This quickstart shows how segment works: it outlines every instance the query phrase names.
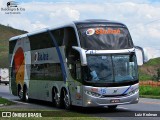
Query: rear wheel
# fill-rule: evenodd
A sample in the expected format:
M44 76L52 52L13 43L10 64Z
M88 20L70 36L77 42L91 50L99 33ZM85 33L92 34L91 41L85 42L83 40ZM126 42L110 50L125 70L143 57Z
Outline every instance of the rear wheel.
M18 90L18 95L21 101L23 101L24 100L23 95L23 90L19 85Z
M107 107L112 110L113 110L117 108L117 105L112 105Z
M61 106L60 97L58 92L54 87L53 92L53 102L56 107L60 107Z
M23 93L24 101L28 102L29 100L28 94L28 90L25 86L23 91L25 91Z
M71 109L72 106L71 105L70 98L68 93L65 89L63 92L64 96L64 100L63 98L65 108L67 109Z

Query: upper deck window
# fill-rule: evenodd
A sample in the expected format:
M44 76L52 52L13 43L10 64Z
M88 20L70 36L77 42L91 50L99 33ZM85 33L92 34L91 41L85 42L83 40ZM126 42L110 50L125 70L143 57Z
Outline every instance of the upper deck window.
M79 37L80 39L81 47L88 50L113 50L126 49L133 48L133 43L131 37L127 28L120 26L108 26L104 24L103 25L95 24L91 25L92 24L88 25L84 25L80 27L78 26Z
M48 48L55 47L55 45L54 45L52 40L48 32L41 32L43 33L32 35L33 36L29 36L29 38L31 46L31 50L43 49ZM64 37L64 29L63 28L54 30L51 31L55 38L58 45L58 46L62 46L63 41Z

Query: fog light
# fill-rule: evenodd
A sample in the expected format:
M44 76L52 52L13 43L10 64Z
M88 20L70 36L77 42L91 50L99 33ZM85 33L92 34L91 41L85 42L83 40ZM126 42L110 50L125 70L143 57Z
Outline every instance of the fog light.
M87 104L91 104L91 101L88 101Z
M139 101L139 97L135 100L138 101Z

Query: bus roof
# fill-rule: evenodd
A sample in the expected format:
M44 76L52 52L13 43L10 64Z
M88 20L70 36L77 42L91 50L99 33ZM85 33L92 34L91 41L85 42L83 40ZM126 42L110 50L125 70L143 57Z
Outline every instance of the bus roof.
M101 23L102 25L102 23L109 24L115 24L113 25L117 24L115 25L127 26L124 24L116 21L112 21L103 19L86 19L88 20L78 21L74 21L74 23L78 25L79 24L91 24L89 23L97 24Z
M44 32L46 32L48 30L52 30L64 27L74 27L76 25L83 24L87 24L91 23L96 24L101 23L118 25L123 26L127 26L122 23L114 21L107 20L101 19L89 19L87 20L75 21L66 23L58 24L55 25L51 27L47 28L43 28L43 29L31 32L16 36L10 38L9 41L11 41L21 38L25 37L30 36Z

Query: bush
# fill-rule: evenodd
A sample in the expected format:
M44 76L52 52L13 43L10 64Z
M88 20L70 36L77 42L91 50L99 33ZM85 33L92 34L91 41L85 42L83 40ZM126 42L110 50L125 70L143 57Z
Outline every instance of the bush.
M160 87L144 86L140 86L140 95L147 95L160 96Z
M152 78L152 80L156 81L160 80L160 68L158 68L157 71L157 75L153 75Z

